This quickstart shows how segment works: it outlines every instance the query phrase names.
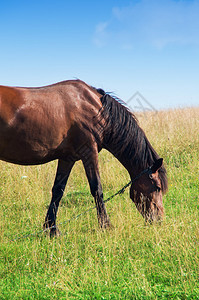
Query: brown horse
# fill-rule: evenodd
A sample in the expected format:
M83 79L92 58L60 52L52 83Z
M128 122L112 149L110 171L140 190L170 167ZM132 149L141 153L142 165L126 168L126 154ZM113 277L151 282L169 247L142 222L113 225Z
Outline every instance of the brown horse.
M95 200L97 211L98 220L101 227L108 227L110 223L103 200L103 195L98 166L98 153L103 147L111 152L129 172L132 181L130 196L141 214L149 221L158 220L163 216L162 194L167 190L166 170L162 165L162 161L152 147L133 115L121 102L107 94L103 90L94 88L79 80L61 82L46 87L34 88L10 87L0 86L0 159L14 164L29 165L43 164L58 158L58 166L52 193L52 197L45 221L44 228L50 228L50 235L57 234L56 217L59 203L64 191L71 169L76 161L82 160L90 187L91 193Z

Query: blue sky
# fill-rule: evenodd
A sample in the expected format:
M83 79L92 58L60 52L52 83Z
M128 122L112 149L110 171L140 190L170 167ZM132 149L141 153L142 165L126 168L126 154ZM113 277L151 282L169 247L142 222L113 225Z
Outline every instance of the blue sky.
M115 92L117 96L126 101L138 90L144 97L158 109L192 106L199 106L199 0L160 0L136 0L128 1L124 0L78 1L55 0L13 1L1 1L0 14L0 85L29 86L40 86L68 79L79 78L94 86L103 88L107 91Z

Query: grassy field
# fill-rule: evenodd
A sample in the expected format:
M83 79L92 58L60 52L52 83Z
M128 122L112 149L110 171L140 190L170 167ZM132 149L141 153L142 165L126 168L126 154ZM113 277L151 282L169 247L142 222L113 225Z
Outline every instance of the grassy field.
M0 162L0 233L0 299L138 299L199 299L199 225L198 202L199 186L198 180L199 172L199 108L195 108L143 114L138 115L139 122L153 146L164 159L168 173L169 183L169 192L164 196L165 218L162 225L146 225L129 197L129 190L107 203L107 209L114 228L103 232L99 229L95 209L74 221L67 222L72 216L76 215L93 206L92 199L81 162L75 165L68 183L58 214L58 221L62 236L51 240L44 234L40 232L50 200L52 186L56 169L56 162L36 167L22 167ZM102 181L105 198L114 193L130 180L128 174L115 158L103 150L99 155ZM23 236L30 233L37 235Z

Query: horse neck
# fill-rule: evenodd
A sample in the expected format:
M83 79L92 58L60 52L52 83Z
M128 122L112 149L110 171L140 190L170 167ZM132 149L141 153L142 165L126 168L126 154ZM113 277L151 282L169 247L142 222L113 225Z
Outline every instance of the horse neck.
M130 132L126 129L128 136L125 141L124 136L126 134L120 135L120 131L118 127L118 133L117 131L110 134L110 130L108 133L111 137L107 138L105 137L105 142L104 147L115 156L126 169L132 179L134 177L146 168L150 166L154 162L156 154L147 139L144 133L141 128L137 128L138 132L140 130L139 135L138 133Z
M126 157L125 152L118 151L118 150L115 144L109 143L111 144L106 145L105 148L107 150L114 155L114 157L118 159L118 160L124 167L128 172L131 178L135 177L138 174L145 168L140 164L137 162L136 164L133 158Z
M156 153L150 144L143 131L139 126L135 117L128 110L125 106L121 104L110 96L106 94L100 99L103 105L102 109L96 119L97 121L97 125L99 125L94 128L100 127L99 124L101 124L102 131L98 130L100 132L99 136L102 137L102 147L106 148L110 152L118 159L127 170L131 177L135 175L153 163L154 159L157 155Z

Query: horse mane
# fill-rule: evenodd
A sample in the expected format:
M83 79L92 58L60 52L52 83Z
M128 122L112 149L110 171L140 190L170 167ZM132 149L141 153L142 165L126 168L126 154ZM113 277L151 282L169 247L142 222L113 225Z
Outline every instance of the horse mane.
M111 148L115 150L114 151L119 156L123 155L126 159L130 160L132 165L144 169L152 165L159 157L158 155L148 140L144 132L140 127L136 118L134 114L130 112L130 111L124 102L120 99L107 93L103 90L94 88L102 97L100 98L102 105L101 113L106 121L106 125L104 142L105 148L109 149L111 144ZM166 170L163 165L159 170L159 175L161 182L163 192L166 192L168 184L167 181Z

